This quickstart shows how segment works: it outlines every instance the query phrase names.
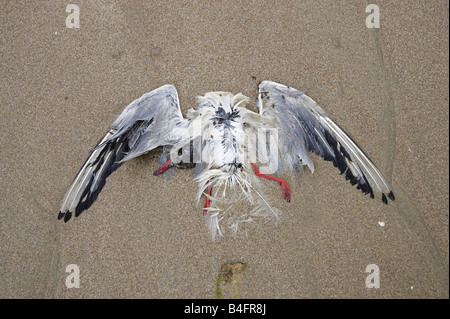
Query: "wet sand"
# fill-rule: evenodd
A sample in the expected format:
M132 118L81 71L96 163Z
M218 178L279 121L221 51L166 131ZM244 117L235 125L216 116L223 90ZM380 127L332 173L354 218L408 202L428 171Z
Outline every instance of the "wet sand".
M240 262L247 264L232 295L242 298L448 298L449 140L448 1L376 1L381 10L381 29L366 28L365 2L357 1L258 1L196 1L76 1L80 8L80 29L69 29L65 26L67 1L1 2L1 127L0 231L1 245L0 298L215 298L219 272L225 264ZM177 88L184 113L194 105L194 96L217 90L241 92L254 100L258 82L270 79L308 92L353 139L362 147L392 185L398 199L389 206L362 194L349 184L330 163L315 157L316 173L305 172L298 184L292 176L284 176L291 185L292 202L283 202L278 184L267 181L267 188L282 213L280 224L267 224L235 238L224 237L212 243L201 211L203 203L196 203L192 171L180 170L171 179L151 175L158 166L159 150L126 163L110 177L94 206L66 224L56 219L61 200L88 153L126 105L143 94L169 82ZM68 289L65 284L68 264L78 264L80 271L80 289ZM376 263L380 270L380 289L366 288L367 265Z

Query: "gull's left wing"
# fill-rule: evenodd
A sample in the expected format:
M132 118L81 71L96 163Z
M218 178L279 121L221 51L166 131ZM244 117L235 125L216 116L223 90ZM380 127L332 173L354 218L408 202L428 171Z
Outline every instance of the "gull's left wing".
M124 162L149 151L159 146L173 146L181 140L185 129L189 126L189 121L183 118L180 108L177 92L173 85L165 85L145 94L128 105L110 127L106 134L92 151L72 183L63 200L58 218L67 222L71 217L73 213L77 216L92 205L106 182L106 178Z
M307 152L311 151L321 156L327 161L331 161L350 182L363 192L374 198L374 190L381 194L382 201L387 204L389 198L395 200L393 192L377 168L357 145L328 115L318 104L301 91L271 81L264 81L259 84L258 106L260 114L275 119L279 132L279 148L282 155L282 163L286 165L293 171L298 164L306 165L314 172L314 165Z

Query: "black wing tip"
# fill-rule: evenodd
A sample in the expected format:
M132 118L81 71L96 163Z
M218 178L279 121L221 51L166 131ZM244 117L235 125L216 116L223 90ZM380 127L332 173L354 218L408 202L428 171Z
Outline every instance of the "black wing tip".
M393 201L395 200L395 196L393 192L391 191L390 190L386 197L386 194L382 193L382 201L384 204L388 204L388 198Z
M66 224L72 217L73 213L69 211L63 212L60 211L58 215L58 220L59 220L63 219ZM81 213L83 210L81 211L75 211L75 217L78 217Z
M391 190L386 197L386 194L382 193L382 201L384 204L388 204L388 198L393 201L394 199L395 201L395 197L393 192Z
M72 212L69 211L63 212L60 211L58 214L58 220L59 220L63 219L65 223L69 221L70 220L72 216Z
M79 205L76 209L75 213L75 217L78 217L83 211L87 209L87 208L84 207L80 208L79 209L80 205Z
M382 195L382 200L384 204L388 204L388 201L386 196L383 192Z
M388 196L391 200L395 200L395 197L393 192L391 190L388 195Z
M81 200L73 212L67 211L63 213L60 211L58 215L58 221L64 218L64 222L68 222L72 217L73 213L77 217L83 212L91 207L91 206L96 200L100 192L106 183L106 180L112 172L123 164L119 162L125 155L129 149L124 150L120 148L117 150L115 150L113 155L108 163L104 163L104 158L102 155L112 147L110 143L109 146L105 147L102 152L98 157L91 165L96 166L93 173L95 175L102 166L103 164L108 165L103 171L94 190L91 190L93 180L91 179L85 190L82 192ZM127 146L127 144L123 144L118 147ZM151 118L150 122L154 120Z
M374 192L372 188L368 183L364 175L363 176L363 180L359 180L351 173L350 169L347 169L345 176L347 181L348 179L352 185L356 185L356 189L360 190L365 194L369 194L370 198L375 198ZM393 192L391 191L390 191L387 195L383 193L381 199L384 204L388 204L388 197L391 201L395 200L395 196Z
M65 219L63 219L65 223L69 221L71 219L72 215L73 214L69 211L68 211L64 213L61 212L59 213L58 218L59 220L63 218Z

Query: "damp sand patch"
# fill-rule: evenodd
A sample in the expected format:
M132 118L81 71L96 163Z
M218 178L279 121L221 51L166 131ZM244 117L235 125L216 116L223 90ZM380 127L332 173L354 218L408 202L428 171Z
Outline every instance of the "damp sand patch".
M247 267L246 263L239 262L231 264L227 264L222 267L219 273L216 285L216 299L222 299L223 297L222 290L224 290L224 294L228 297L235 299L239 298L239 292L238 288L242 281L244 271ZM222 289L227 288L229 289Z

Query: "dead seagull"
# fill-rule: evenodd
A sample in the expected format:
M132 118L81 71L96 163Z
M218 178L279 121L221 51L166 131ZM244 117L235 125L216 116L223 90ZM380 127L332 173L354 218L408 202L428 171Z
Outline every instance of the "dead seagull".
M306 165L313 173L314 165L308 153L312 152L333 163L350 183L373 198L375 192L381 194L382 201L387 205L389 199L394 200L393 192L379 171L359 147L328 115L317 103L301 91L270 81L263 81L259 85L256 107L257 113L247 109L250 99L240 93L236 95L226 92L211 92L196 98L197 108L189 110L185 119L181 112L177 91L173 85L166 85L145 94L128 105L110 127L106 134L92 151L64 197L58 217L66 222L71 219L72 214L79 215L93 204L104 185L108 176L124 162L162 146L161 166L153 174L158 175L170 168L194 168L194 178L198 184L197 201L205 194L206 200L203 211L214 239L217 234L222 235L227 228L236 233L241 226L249 224L259 218L279 218L279 213L265 193L261 178L272 179L281 185L283 198L289 202L291 197L290 189L286 180L269 174L277 175L283 171L299 174ZM249 211L243 211L239 204L247 200L254 208Z

